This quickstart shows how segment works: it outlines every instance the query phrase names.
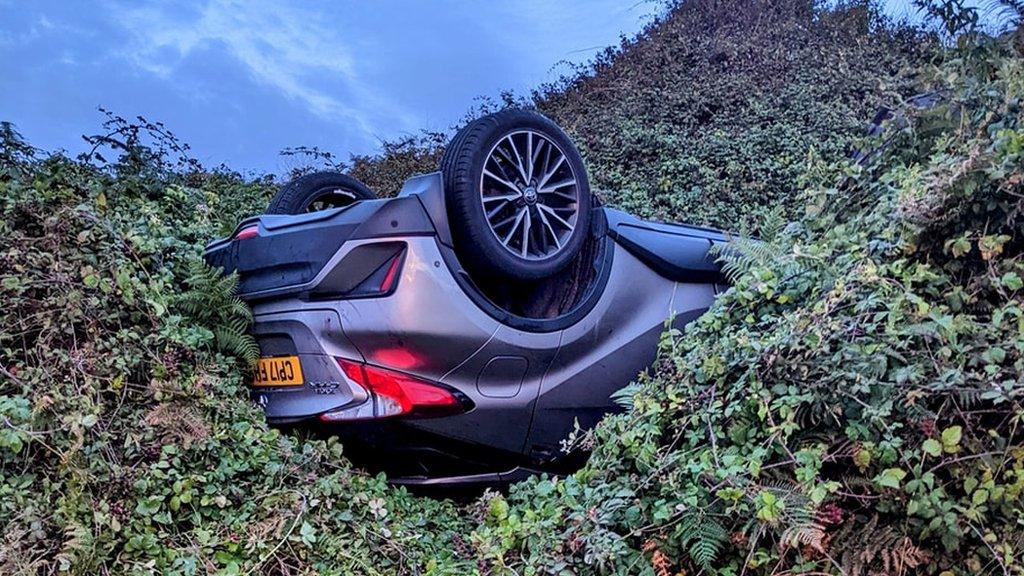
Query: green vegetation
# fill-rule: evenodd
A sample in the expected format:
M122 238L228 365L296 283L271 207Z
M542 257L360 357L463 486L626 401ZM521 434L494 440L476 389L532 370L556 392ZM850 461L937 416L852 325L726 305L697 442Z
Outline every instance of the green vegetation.
M608 419L589 440L595 451L586 469L563 481L533 480L518 486L476 534L479 549L496 564L556 566L565 560L629 574L645 564L661 575L680 569L717 574L804 572L838 574L939 574L1018 573L1024 571L1021 492L1024 488L1024 435L1020 429L1024 388L1024 123L1019 102L1024 93L1024 61L1004 44L981 47L930 72L924 83L949 91L943 105L923 112L909 111L905 129L890 124L893 136L869 168L842 163L814 168L804 197L809 215L797 224L763 226L767 244L738 243L728 260L736 285L684 334L666 334L657 373L633 386L629 414Z
M776 206L784 206L786 216L798 213L797 185L811 155L832 163L848 154L852 138L861 135L877 108L911 92L915 72L932 52L933 42L913 29L889 23L876 9L860 3L844 4L837 10L822 10L806 0L761 0L750 2L683 2L637 38L603 54L578 74L534 94L537 107L561 123L575 136L592 170L593 185L605 191L608 201L643 216L688 221L730 228Z
M168 574L255 573L392 574L407 566L472 566L456 558L449 531L468 532L453 504L414 497L351 469L339 444L296 440L265 428L261 412L247 401L245 360L253 356L252 341L244 333L249 310L230 295L234 279L221 279L201 265L200 252L207 239L229 233L240 218L266 205L271 189L267 182L246 182L236 174L200 172L163 161L176 145L158 134L158 150L140 145L147 129L114 118L109 135L125 153L114 163L98 167L57 156L39 157L5 126L0 184L0 394L0 574L35 574L61 571L89 575L107 572Z
M8 124L0 126L0 513L0 572L95 574L469 574L935 574L1024 574L1024 432L1020 431L1024 382L1024 63L1021 32L995 40L966 33L955 51L927 45L935 64L922 62L917 35L885 26L861 6L820 13L797 9L810 3L763 3L736 15L760 33L723 32L718 44L701 35L708 17L724 22L729 2L691 2L678 9L581 75L537 94L538 105L575 131L609 200L656 215L737 224L747 211L757 211L763 244L740 241L726 257L736 285L684 333L666 333L658 365L620 396L630 409L578 440L595 451L588 466L566 479L536 478L464 505L412 496L350 467L338 445L268 431L245 395L248 313L231 295L231 280L219 279L199 263L200 246L266 204L273 184L199 169L161 125L133 125L113 117L99 143L117 154L111 162L96 154L77 160L33 151ZM429 162L437 148L412 142L356 164L389 183ZM884 138L859 143L879 151L863 167L842 159L859 122L869 119L874 98L898 108ZM766 65L740 66L756 47L801 73L757 76ZM923 111L899 104L904 96L931 88L945 94L938 106ZM863 71L827 80L821 60ZM692 99L720 104L710 117L699 116ZM723 46L725 57L691 58L710 45ZM862 51L887 63L872 72ZM804 84L771 84L784 75ZM632 83L628 100L616 82ZM653 98L673 106L641 106Z

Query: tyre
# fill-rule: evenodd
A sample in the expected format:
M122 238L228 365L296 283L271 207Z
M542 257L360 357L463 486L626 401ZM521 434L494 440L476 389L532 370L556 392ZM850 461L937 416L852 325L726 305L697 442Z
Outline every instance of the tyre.
M294 179L281 188L272 199L266 214L298 214L347 206L357 201L376 197L371 190L355 178L336 172L317 172Z
M442 163L447 210L457 252L463 265L472 272L525 281L550 277L564 268L577 256L588 236L593 202L585 168L581 156L567 135L553 122L539 113L525 110L507 110L476 119L459 131L446 148Z

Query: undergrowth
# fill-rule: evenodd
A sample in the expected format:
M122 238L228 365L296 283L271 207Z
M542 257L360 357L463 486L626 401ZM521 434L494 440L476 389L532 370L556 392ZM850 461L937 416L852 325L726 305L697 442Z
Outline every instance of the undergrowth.
M900 93L900 77L943 96L932 109L898 105L884 136L857 144L878 151L863 165L846 160L839 140L822 146L815 118L787 116L782 121L799 135L790 151L763 151L773 192L748 190L743 164L756 143L736 131L713 145L716 131L699 134L696 149L726 153L688 156L683 141L661 148L668 125L628 125L613 101L594 124L570 126L583 139L590 128L607 135L584 144L597 181L618 187L608 198L632 206L681 219L730 220L757 202L762 243L738 241L725 256L735 285L684 332L666 332L656 367L619 395L628 408L579 440L594 451L585 468L565 478L538 477L467 504L414 497L348 465L341 444L270 431L247 398L244 380L255 350L245 333L249 313L232 295L232 282L202 267L201 246L265 206L273 183L200 168L163 125L111 116L92 153L77 159L35 151L9 124L0 124L0 561L4 574L673 574L1023 574L1024 441L1020 427L1024 366L1024 120L1024 45L1018 32L998 39L963 36L959 47L934 53L935 65L919 63L914 49L892 56L872 80L856 79L873 98ZM693 51L696 40L665 33L689 29L684 8L593 67L597 78L648 49L652 63ZM739 83L744 39L725 29L725 57L694 63L709 91L720 74ZM815 44L829 63L863 40L872 51L896 38L839 35L834 43ZM617 138L658 135L650 158L613 157ZM805 33L784 26L751 34L767 45ZM404 171L429 160L414 146L398 149ZM603 83L580 76L561 88L583 91L580 101L602 101L584 87ZM808 17L858 23L858 11ZM846 126L861 110L852 104L831 120ZM657 178L629 176L652 168L670 175L667 189ZM714 188L722 178L720 194L686 196L693 186ZM664 93L665 103L691 93L681 72L678 94ZM764 4L766 22L792 22ZM818 36L833 29L804 20ZM899 62L918 62L905 77ZM743 148L726 152L738 133ZM736 113L724 104L716 118Z
M249 310L232 295L235 281L205 267L199 255L206 240L229 233L239 219L264 207L271 191L268 181L249 182L228 171L204 172L172 155L182 147L158 125L111 117L96 151L79 160L41 154L20 140L9 124L2 131L0 182L0 440L0 572L7 574L202 573L331 574L463 573L473 566L452 548L450 532L469 532L453 504L413 497L349 466L338 443L292 438L266 428L261 412L246 400L247 369L258 351L247 333Z
M879 107L894 106L915 91L917 70L937 56L936 36L887 18L877 4L869 1L822 2L815 0L701 0L673 2L638 35L598 54L590 63L572 68L558 80L538 88L527 99L504 93L499 100L484 100L470 115L511 107L532 106L557 122L572 136L588 164L591 182L602 200L642 216L734 229L744 226L756 228L765 212L779 206L789 218L799 215L799 180L812 161L835 162L847 157ZM416 173L435 170L445 141L442 135L428 133L388 144L380 156L354 158L353 172L380 194L395 194L403 179Z
M1024 66L1019 35L969 49L925 74L921 82L945 95L935 108L904 110L906 123L891 122L872 163L823 166L807 175L806 217L765 235L765 243L736 242L726 256L735 285L683 333L666 333L656 370L626 391L630 411L607 420L586 440L595 450L586 468L564 480L534 479L514 487L508 498L491 500L489 518L473 537L478 550L504 573L576 571L670 574L1024 574L1022 491L1024 487L1024 249L1024 117Z

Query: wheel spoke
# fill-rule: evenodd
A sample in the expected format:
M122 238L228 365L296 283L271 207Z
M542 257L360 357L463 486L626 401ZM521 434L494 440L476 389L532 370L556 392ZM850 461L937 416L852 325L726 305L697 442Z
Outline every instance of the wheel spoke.
M546 173L550 164L551 158L551 152L555 147L549 143L545 150L543 166L541 173L542 174Z
M566 192L556 191L543 191L538 193L547 194L557 196L574 202L578 199L575 195Z
M495 180L504 185L508 188L514 191L518 194L519 192L518 188L514 184L503 178L491 172L485 168L483 171L483 174Z
M505 208L508 203L510 199L503 199L501 203L497 206L487 213L487 218L490 222L498 213Z
M506 163L514 166L515 162L512 157L508 150L504 149L499 145L495 150ZM497 162L497 158L495 156L496 163L502 170L503 174L507 175L502 164Z
M511 154L510 156L507 150L502 149L500 143L497 149L502 155L511 164L518 170L519 176L523 178L525 184L528 184L529 179L523 166L518 150L512 137L512 135L508 135L503 139L502 144L507 140Z
M568 179L552 184L542 187L537 191L540 193L549 193L553 192L557 189L576 184L575 178L568 178Z
M553 167L547 170L541 180L539 181L538 186L540 188L544 188L547 182L554 174L558 169L565 159L564 155L559 154L558 158Z
M531 179L532 177L532 170L537 167L537 162L541 152L544 147L546 140L540 139L535 149L531 155L531 158L530 162L531 166Z
M496 230L502 227L516 219L517 215L513 215L496 222L493 224L492 228Z
M525 213L525 223L523 227L521 255L526 258L529 246L529 234L532 224L532 220L529 209L528 207L524 209Z
M516 217L515 221L512 226L508 233L502 241L502 244L508 247L509 242L514 234L520 223L523 219L524 214L528 211L524 206L519 212Z
M556 234L546 216L544 210L538 210L538 213L542 222L550 234L555 244L557 249L561 249L561 244L557 234Z
M515 199L520 197L520 194L506 194L504 195L486 196L481 199L484 203L496 201L507 201Z
M492 154L485 163L485 169L489 164L496 169L497 174L508 182L514 185L515 175L510 175L508 171L509 165L512 164L511 160L507 157L507 153L503 150L499 150L500 156L494 155Z
M547 206L542 204L538 204L539 209L546 212L559 223L571 231L575 227L558 215L556 211Z
M524 180L524 185L528 186L530 183L530 177L527 172L523 163L523 158L520 154L513 137L509 134L508 139L516 160L515 164Z
M526 185L531 185L532 181L534 169L533 160L533 132L527 132L527 164L528 172Z

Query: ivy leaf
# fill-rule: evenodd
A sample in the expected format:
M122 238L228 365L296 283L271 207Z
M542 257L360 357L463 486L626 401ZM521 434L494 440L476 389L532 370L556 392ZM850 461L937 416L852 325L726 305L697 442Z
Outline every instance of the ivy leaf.
M870 449L862 445L854 454L854 462L859 469L863 471L869 466L872 460L872 453Z
M785 502L781 500L774 494L768 491L763 491L758 495L756 517L760 520L767 522L774 522L781 516L785 508Z
M135 511L136 513L149 516L155 514L161 508L161 498L157 496L150 496L138 502Z
M982 354L982 358L986 363L993 364L1001 364L1005 359L1006 353L1003 348L996 346L990 348Z
M1001 279L1003 286L1013 291L1020 290L1024 285L1024 280L1015 272L1012 271L1005 274Z
M166 308L163 303L160 302L153 299L147 299L147 302L152 306L154 310L154 314L157 316L162 316L166 312Z
M547 496L553 493L555 489L555 485L551 481L543 480L537 484L536 489L536 493L541 496Z
M990 235L984 236L979 240L978 244L983 260L991 260L1002 253L1005 245L1010 240L1010 236L1003 234L1001 235Z
M968 477L964 482L964 491L969 494L973 492L978 485L979 481L973 477Z
M961 236L961 237L947 241L945 245L947 252L951 252L954 257L958 258L970 252L972 247L971 243L968 238Z
M899 468L889 468L880 473L875 479L876 484L882 487L898 489L902 481L907 475L906 471Z
M316 541L316 531L312 525L304 521L300 528L299 532L301 541L308 546L314 544Z
M923 451L930 456L934 457L938 457L942 452L943 446L936 440L931 438L924 441L922 448Z
M941 434L941 441L944 452L952 454L958 452L961 446L959 446L962 436L962 426L953 426L943 430Z
M509 511L509 506L507 502L504 498L498 497L491 500L488 509L488 524L493 525L497 525L507 519Z
M974 492L972 496L972 502L975 506L983 504L988 501L989 497L988 490L981 489Z

